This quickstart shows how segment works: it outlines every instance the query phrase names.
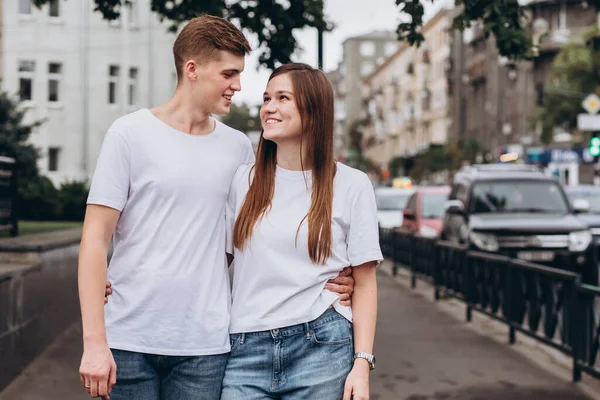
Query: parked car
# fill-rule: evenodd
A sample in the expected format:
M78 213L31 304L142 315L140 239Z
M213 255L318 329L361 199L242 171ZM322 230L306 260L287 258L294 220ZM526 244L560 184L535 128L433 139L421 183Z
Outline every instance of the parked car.
M573 208L561 185L553 178L545 175L535 167L524 165L495 165L466 166L456 174L445 212L441 237L446 240L467 245L472 249L503 254L510 257L570 270L581 273L584 281L596 283L597 277L595 257L593 251L591 231L575 214L586 210Z
M408 200L414 191L414 189L387 187L380 187L375 189L375 193L377 205L377 211L378 221L381 228L396 228L402 226L402 211L407 203Z
M594 241L597 246L600 245L600 187L592 185L576 185L572 186L565 186L564 188L567 195L573 206L587 212L578 213L578 218L590 228Z
M417 188L408 201L407 205L403 211L402 227L414 233L424 237L438 237L442 228L442 222L444 214L444 206L450 192L450 186L425 186Z

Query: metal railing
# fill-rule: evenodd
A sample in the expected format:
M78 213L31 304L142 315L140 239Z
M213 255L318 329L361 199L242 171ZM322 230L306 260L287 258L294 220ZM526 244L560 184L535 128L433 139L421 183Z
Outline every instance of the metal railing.
M596 311L596 304L600 298L600 287L581 284L581 275L570 271L515 259L500 255L470 250L463 245L418 236L406 231L383 229L379 234L384 255L394 262L394 275L401 266L410 270L412 288L416 285L417 279L426 280L433 285L435 298L452 297L463 301L466 306L465 319L471 322L473 310L505 323L509 327L508 343L515 344L517 331L564 353L573 358L573 381L579 381L583 372L600 379L600 367L597 362L600 345L600 321Z
M0 232L6 232L12 236L17 236L18 234L17 199L17 173L15 160L12 158L0 156Z

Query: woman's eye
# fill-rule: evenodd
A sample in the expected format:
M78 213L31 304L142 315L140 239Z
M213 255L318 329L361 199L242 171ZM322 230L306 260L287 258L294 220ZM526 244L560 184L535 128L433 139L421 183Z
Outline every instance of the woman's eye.
M288 97L286 96L280 96L280 100L288 100Z
M263 101L263 103L265 103L269 102L270 99L268 98L264 98Z

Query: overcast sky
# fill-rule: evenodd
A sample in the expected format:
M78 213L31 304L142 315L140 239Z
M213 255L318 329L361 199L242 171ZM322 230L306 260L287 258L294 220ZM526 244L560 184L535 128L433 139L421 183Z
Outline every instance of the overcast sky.
M336 24L334 32L324 34L324 71L335 70L342 57L342 43L346 38L360 35L376 30L386 30L395 31L401 14L394 0L324 0L326 16ZM254 52L251 56L247 57L245 70L242 75L242 91L235 95L234 99L236 103L260 104L262 96L270 71L262 68L257 71L258 52ZM303 49L302 53L295 56L293 60L304 62L317 67L317 37L315 29L300 31L295 35L297 40ZM444 5L454 4L449 0L435 0L435 6L429 1L425 1L426 20L431 17ZM256 48L256 38L249 37L251 44Z

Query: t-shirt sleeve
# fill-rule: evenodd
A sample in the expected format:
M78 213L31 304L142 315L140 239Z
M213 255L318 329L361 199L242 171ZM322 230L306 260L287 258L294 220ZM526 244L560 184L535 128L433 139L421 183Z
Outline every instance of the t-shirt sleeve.
M379 237L376 202L373 187L367 176L365 176L358 186L355 192L351 203L350 222L349 232L347 241L349 262L353 266L357 266L372 261L382 262L383 258L379 244Z
M87 201L87 204L95 204L110 207L122 212L127 201L129 193L131 166L131 159L130 148L124 137L117 131L109 129L105 136L97 162L95 171L93 176Z
M233 254L233 230L235 222L236 216L236 189L239 178L242 171L245 170L245 166L241 165L238 169L234 175L229 191L227 200L225 218L226 216L226 253Z
M242 163L246 165L251 164L255 162L255 157L254 150L252 146L251 141L248 139L244 141L243 158Z

